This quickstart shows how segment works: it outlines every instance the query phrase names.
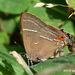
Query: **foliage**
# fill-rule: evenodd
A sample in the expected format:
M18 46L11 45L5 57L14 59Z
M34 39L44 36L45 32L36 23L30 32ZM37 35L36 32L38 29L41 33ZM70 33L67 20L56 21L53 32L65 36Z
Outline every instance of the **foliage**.
M71 7L72 10L75 10L75 1L73 0L56 0L58 1L54 0L10 0L4 1L6 0L0 0L0 75L29 75L29 74L16 60L11 54L10 56L10 52L15 50L15 52L16 50L19 54L24 55L25 52L24 49L21 36L20 27L20 16L22 12L29 12L37 16L43 21L47 24L62 29L64 29L65 32L69 33L69 34L74 36L75 34L75 24L74 26L75 19L74 14L70 17L69 17L72 13L72 12L69 8ZM75 71L75 59L74 61L75 56L73 55L67 55L68 51L68 48L66 47L64 48L65 56L53 59L48 59L48 60L44 62L40 62L37 64L32 65L34 66L29 67L32 73L34 74L36 73L38 75L48 75L46 74L51 75L72 75L72 74L74 75ZM57 4L58 5L51 8L47 8L46 6L42 7L35 7L36 3L39 3L37 2L42 2L46 4L51 3L53 4ZM26 62L26 59L25 60ZM47 71L49 72L46 72Z

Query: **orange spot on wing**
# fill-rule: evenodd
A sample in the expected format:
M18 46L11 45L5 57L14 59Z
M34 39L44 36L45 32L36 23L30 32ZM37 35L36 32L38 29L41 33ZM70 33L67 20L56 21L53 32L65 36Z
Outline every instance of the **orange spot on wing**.
M62 42L65 38L65 37L61 35L62 36L58 36L57 38L58 40L62 40Z

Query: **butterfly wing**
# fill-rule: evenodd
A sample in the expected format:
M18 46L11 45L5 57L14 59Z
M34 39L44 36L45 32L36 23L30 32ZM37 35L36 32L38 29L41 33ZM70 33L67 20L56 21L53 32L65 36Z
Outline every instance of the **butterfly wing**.
M27 53L31 60L36 61L38 60L36 59L46 59L50 57L54 56L54 52L63 45L59 44L61 43L64 44L59 40L55 40L58 35L56 35L62 32L50 26L48 27L44 24L46 23L44 23L36 17L28 13L23 13L21 17L21 27L23 35L23 39L25 48Z

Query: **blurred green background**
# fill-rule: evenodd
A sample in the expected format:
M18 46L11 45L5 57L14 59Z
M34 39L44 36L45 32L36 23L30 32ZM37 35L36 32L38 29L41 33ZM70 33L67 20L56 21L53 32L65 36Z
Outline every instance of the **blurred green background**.
M75 7L75 0L0 0L0 75L29 75L29 73L24 70L22 66L16 61L14 57L9 54L10 51L14 51L14 50L18 52L19 53L24 55L25 51L24 50L22 39L22 36L20 30L20 16L22 12L29 12L37 16L44 22L49 25L53 26L57 28L63 29L65 29L63 30L71 35L75 36L75 17L73 13L74 13ZM44 75L43 72L47 70L48 68L49 73L45 74L46 75L48 74L49 75L75 75L75 72L64 72L64 67L66 70L68 66L71 69L75 70L75 59L73 54L73 56L69 55L67 56L61 57L53 59L48 59L50 60L43 62L45 63L41 63L31 66L31 71L33 74L37 73L37 75ZM36 4L40 2L43 2L45 4L51 3L52 4L56 4L57 6L50 8L46 7L46 5L42 7L35 7ZM66 55L68 52L68 47L64 47L66 48L64 50ZM70 18L68 17L72 14L73 14ZM57 66L58 68L56 71ZM62 67L59 67L60 66Z

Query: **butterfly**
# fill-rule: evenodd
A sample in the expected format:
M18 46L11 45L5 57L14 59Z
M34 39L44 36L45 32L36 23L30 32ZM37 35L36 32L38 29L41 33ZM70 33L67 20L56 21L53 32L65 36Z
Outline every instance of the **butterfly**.
M58 53L59 53L61 48L69 44L70 44L70 40L68 36L65 32L58 29L54 27L48 25L43 22L37 17L29 13L24 12L24 14L23 12L20 19L21 27L22 35L25 49L28 56L30 60L35 61L41 60L45 60L51 57L55 57L57 54Z

